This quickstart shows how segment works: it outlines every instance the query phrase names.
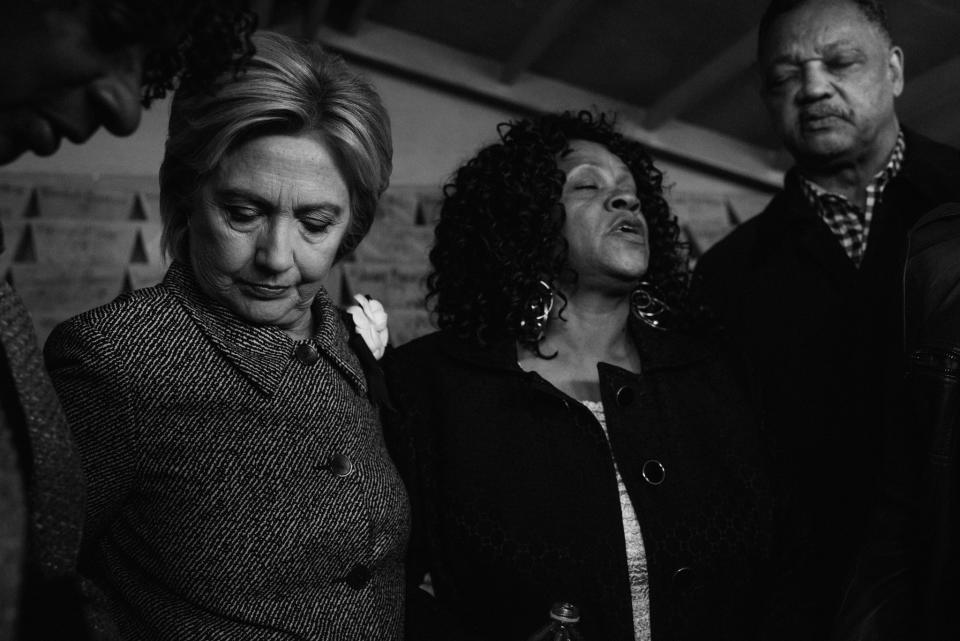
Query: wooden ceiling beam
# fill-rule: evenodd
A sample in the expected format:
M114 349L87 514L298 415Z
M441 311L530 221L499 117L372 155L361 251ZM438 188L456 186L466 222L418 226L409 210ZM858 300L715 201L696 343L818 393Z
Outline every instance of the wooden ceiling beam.
M957 141L960 140L960 103L952 108L943 110L936 118L920 125L921 129L931 137L939 141L953 145L957 145Z
M618 124L623 132L643 143L660 158L677 162L692 168L758 188L772 191L782 187L783 172L775 166L776 154L768 150L704 128L674 120L654 132L642 127L645 110L630 104L532 73L526 74L513 85L505 85L496 78L497 63L413 34L368 21L360 35L350 36L325 26L321 27L318 38L327 49L340 53L350 61L371 67L404 80L503 108L518 114L544 113L593 107L601 111L613 111L619 114Z
M258 28L262 29L266 29L271 26L273 18L274 0L252 0L250 4L250 9L258 16Z
M905 123L919 126L949 115L949 112L960 111L960 83L955 82L960 76L960 56L955 56L926 71L914 78L907 77L904 92L897 102L898 115Z
M305 0L304 14L301 32L301 36L306 39L311 39L315 37L318 30L326 17L330 4L330 0Z
M360 26L374 6L377 0L357 0L353 3L353 7L349 12L345 24L345 30L348 34L353 35L357 34Z
M588 3L581 0L556 0L543 17L524 38L518 47L503 65L500 75L501 82L509 85L516 81L517 77L542 55L545 50L566 30L575 17Z
M649 108L643 124L648 129L657 129L670 120L682 116L690 109L716 93L751 68L755 61L757 37L757 29L755 28L736 42L661 97Z

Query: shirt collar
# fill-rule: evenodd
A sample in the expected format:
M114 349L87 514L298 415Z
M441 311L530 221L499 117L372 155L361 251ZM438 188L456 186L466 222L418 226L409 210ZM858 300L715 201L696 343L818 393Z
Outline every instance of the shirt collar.
M846 197L828 191L806 177L795 167L786 175L786 187L798 188L805 200L819 212L824 198L840 199L850 206L854 206ZM906 143L903 131L899 130L896 142L884 167L875 175L868 188L876 194L881 194L887 185L899 172L902 166L906 151Z
M314 335L307 341L295 341L278 327L254 325L242 319L225 306L211 298L200 290L191 268L183 263L173 262L164 279L164 283L202 332L229 362L265 394L272 395L280 384L287 369L295 364L294 350L300 344L309 342L341 371L362 394L366 394L366 381L359 361L348 345L348 334L337 309L324 289L318 290L311 308L315 327Z

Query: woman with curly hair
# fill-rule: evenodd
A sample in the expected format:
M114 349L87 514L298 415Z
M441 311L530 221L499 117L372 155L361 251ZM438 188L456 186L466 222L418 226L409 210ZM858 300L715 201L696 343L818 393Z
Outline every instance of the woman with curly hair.
M396 409L388 418L388 437L411 497L414 520L408 567L408 638L526 639L543 624L554 601L578 605L584 639L609 641L757 638L769 618L767 574L773 571L775 511L757 433L758 422L739 370L687 305L688 268L676 221L663 197L661 174L640 144L619 134L605 116L585 112L543 116L501 126L500 138L462 166L447 186L430 261L429 294L441 330L389 353L384 364Z

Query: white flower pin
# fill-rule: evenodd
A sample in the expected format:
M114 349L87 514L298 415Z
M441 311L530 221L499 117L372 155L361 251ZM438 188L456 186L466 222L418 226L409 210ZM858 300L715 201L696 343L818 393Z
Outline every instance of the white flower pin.
M364 340L376 359L380 359L383 355L389 339L387 323L388 317L381 303L376 300L357 293L354 297L358 304L349 306L347 310L351 315L356 326L356 331Z

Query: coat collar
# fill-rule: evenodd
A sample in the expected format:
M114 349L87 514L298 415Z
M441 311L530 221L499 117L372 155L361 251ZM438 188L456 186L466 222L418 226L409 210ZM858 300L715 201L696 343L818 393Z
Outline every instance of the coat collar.
M639 350L644 373L685 366L706 358L711 350L710 343L706 336L677 330L665 330L655 329L631 317L629 321L629 328ZM461 339L450 329L441 331L441 349L449 356L481 367L523 373L517 362L516 346L514 340L504 340L485 346L473 339Z
M960 250L960 204L948 202L923 216L911 231L903 279L904 347L911 349L920 343L956 346L957 310L960 310L960 288L956 287L960 279L960 265L955 258Z
M934 202L925 211L942 202L944 194L952 193L960 195L956 180L956 169L960 164L960 151L933 141L913 131L907 127L902 127L905 144L903 163L895 178L891 180L884 192L884 201L889 199L888 192L897 192L907 190L912 198L927 200ZM795 172L788 172L783 190L777 194L774 200L787 214L787 218L809 220L814 215L806 204L799 189L789 183L796 179Z
M825 274L845 287L855 287L864 273L871 273L876 260L877 237L892 233L890 230L899 226L909 227L915 220L890 220L890 211L905 218L913 211L923 212L941 202L945 194L958 191L952 169L960 165L960 153L946 146L934 142L904 127L905 151L902 168L884 191L883 200L889 205L877 207L871 231L871 238L862 267L858 270L849 259L826 225L822 224L806 202L798 186L790 184L790 180L798 180L794 173L788 172L784 189L776 195L768 208L778 214L760 221L770 228L766 238L781 235L820 264Z
M890 185L892 189L897 182L903 188L910 188L912 196L921 198L931 203L923 212L944 201L944 193L960 197L960 189L957 184L956 171L960 163L960 151L948 146L933 141L907 128L903 128L906 142L906 155L899 179ZM910 226L917 221L906 221Z
M240 318L225 306L215 301L201 291L190 267L182 263L176 262L171 265L164 279L164 285L178 301L200 330L220 353L255 386L267 395L273 395L280 384L287 368L294 363L294 351L297 345L306 342L312 343L322 355L339 369L361 394L367 394L366 381L359 361L348 345L349 336L337 310L324 289L319 290L312 305L315 333L309 341L294 341L278 327L253 325Z
M652 328L641 321L631 318L630 325L635 342L640 350L641 365L646 373L683 367L707 358L714 349L710 335L706 333L670 329L664 330Z
M848 287L855 286L858 274L858 269L848 256L829 228L810 207L798 186L788 186L775 199L771 206L780 208L784 215L781 220L767 220L768 224L775 224L784 236L788 245L794 244L821 266L825 274Z

